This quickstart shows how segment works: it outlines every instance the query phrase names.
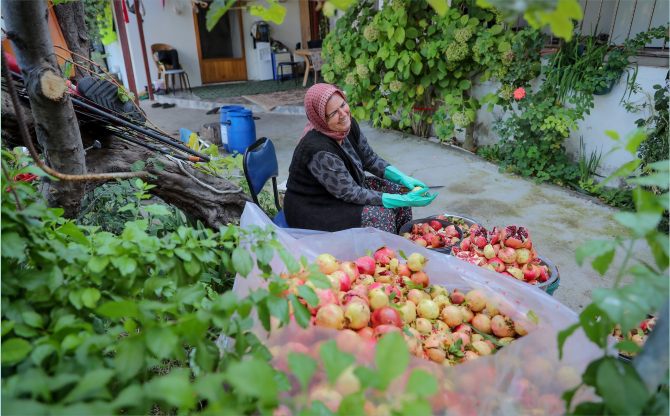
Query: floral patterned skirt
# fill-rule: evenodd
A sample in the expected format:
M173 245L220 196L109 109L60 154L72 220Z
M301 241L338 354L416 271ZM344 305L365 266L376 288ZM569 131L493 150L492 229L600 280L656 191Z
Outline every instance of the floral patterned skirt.
M383 206L373 206L367 205L363 208L361 226L364 227L372 227L395 234L397 234L403 225L412 220L412 211L410 207L394 208L386 208ZM364 186L369 189L385 193L399 194L401 186L375 176L370 176L366 178Z

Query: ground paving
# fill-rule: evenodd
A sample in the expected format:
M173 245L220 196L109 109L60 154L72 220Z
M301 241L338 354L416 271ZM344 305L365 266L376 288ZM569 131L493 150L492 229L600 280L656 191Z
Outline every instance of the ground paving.
M580 311L589 303L594 288L612 286L624 256L621 252L616 256L608 273L603 278L588 265L578 267L573 256L577 247L593 239L609 239L626 236L626 230L613 220L613 216L618 210L597 200L558 186L536 183L511 174L498 172L498 166L463 150L389 130L378 130L363 124L362 130L377 153L402 171L430 185L445 185L431 206L414 209L414 217L419 218L438 213L454 213L474 218L488 227L516 224L529 227L535 249L560 269L561 284L554 296L575 311ZM256 124L258 137L271 137L277 151L279 166L279 183L288 178L288 168L294 148L307 120L305 116L260 113ZM175 107L170 109L153 109L143 103L151 120L169 132L177 131L180 126L199 132L204 124L218 121L218 115L206 115L205 111ZM646 244L641 242L634 246L632 258L651 263L653 259Z

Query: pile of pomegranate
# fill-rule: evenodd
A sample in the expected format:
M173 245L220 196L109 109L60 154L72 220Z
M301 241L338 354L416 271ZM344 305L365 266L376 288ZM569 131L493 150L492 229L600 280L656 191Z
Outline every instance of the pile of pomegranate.
M519 320L515 322L500 311L502 299L489 299L482 291L474 290L464 293L456 289L451 293L442 286L430 284L430 279L423 269L428 260L419 253L412 254L402 263L395 252L387 247L382 247L374 253L374 257L362 257L353 262L349 261L341 262L329 254L322 254L315 259L319 269L331 281L331 289L319 289L308 278L310 272L303 270L290 276L285 273L281 276L289 281L289 289L285 292L298 296L300 285L306 285L312 288L318 296L318 305L314 306L301 299L312 314L311 324L350 332L372 342L390 332L397 332L403 334L410 352L419 357L446 365L473 360L481 356L492 354L518 337L526 335L528 324Z
M460 236L458 231L454 225L443 227L439 221L434 220L429 223L416 223L412 225L411 232L407 232L403 234L403 237L415 242L420 245L427 248L437 248L450 247L458 243Z
M485 268L526 282L532 285L537 285L545 282L551 277L548 267L540 264L540 259L532 244L528 229L522 226L512 225L505 227L502 231L495 226L490 232L474 223L469 229L468 238L464 237L459 245L452 248L452 254L460 259Z
M657 317L654 317L643 320L638 327L627 332L627 339L634 342L641 347L645 344L649 334L653 329L657 322L658 318ZM618 323L610 334L613 336L619 341L623 341L624 337L622 333L620 325ZM637 355L637 353L631 353L624 351L619 352L628 357L633 357Z

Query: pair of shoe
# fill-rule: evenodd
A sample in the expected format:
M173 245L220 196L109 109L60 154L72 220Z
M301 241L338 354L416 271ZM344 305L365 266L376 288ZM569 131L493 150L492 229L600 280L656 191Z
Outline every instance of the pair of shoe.
M160 103L155 103L150 107L154 108L158 108L161 107L164 109L171 108L176 106L176 104Z

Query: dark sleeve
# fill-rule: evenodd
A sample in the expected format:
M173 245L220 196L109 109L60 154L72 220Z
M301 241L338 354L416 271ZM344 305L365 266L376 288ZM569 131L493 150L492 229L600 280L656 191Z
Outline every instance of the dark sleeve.
M364 205L371 205L382 206L382 193L377 191L370 190L358 185L351 176L342 160L333 154L325 151L320 151L315 154L308 166L309 170L326 189L334 196L346 202Z
M384 179L385 170L390 164L376 154L370 146L365 136L361 131L359 141L359 151L363 158L362 162L364 170L371 173L376 176Z

